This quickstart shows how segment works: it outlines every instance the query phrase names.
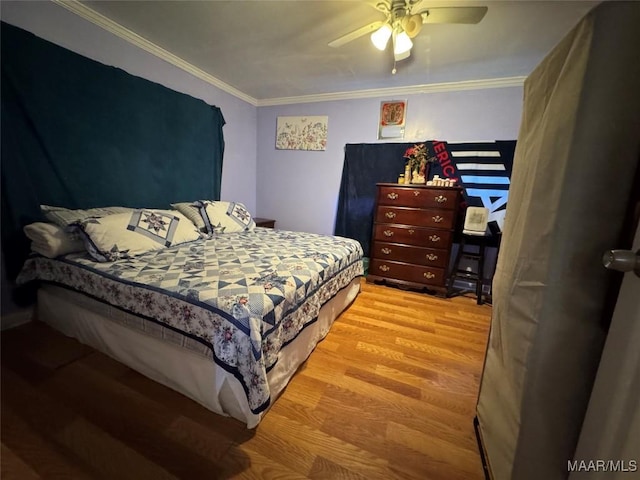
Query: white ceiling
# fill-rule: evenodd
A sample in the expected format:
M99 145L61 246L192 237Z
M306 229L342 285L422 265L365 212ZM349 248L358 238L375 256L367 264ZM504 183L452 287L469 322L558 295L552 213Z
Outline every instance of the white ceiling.
M393 58L391 51L380 52L373 47L367 35L339 48L328 47L328 42L370 22L384 19L384 15L372 6L374 1L335 1L325 0L273 1L269 0L201 1L82 1L82 5L104 16L260 103L265 100L377 89L526 76L566 33L599 1L422 1L429 7L449 6L486 5L489 11L478 25L426 24L415 40L411 58L397 63L397 74L392 76Z

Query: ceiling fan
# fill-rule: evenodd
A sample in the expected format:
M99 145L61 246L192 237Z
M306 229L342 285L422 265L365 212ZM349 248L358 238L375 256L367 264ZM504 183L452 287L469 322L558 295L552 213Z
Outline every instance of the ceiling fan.
M456 7L442 7L430 8L426 6L424 0L381 0L374 7L387 15L385 20L371 23L338 38L329 43L329 47L339 47L364 35L371 33L371 40L374 46L381 51L385 50L390 39L392 40L394 59L394 69L391 73L395 73L395 61L399 61L409 57L413 43L411 39L419 33L423 24L428 23L444 23L475 24L480 22L486 14L488 8L484 6Z

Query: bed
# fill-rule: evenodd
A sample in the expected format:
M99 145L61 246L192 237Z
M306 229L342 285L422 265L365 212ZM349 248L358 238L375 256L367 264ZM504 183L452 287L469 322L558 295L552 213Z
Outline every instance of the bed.
M23 229L37 223L72 250L75 241L62 241L60 231L77 219L78 209L109 209L101 219L139 209L174 209L197 198L220 202L225 121L220 108L199 99L88 59L12 26L2 24L2 105L1 234L4 265L9 283L40 284L37 296L38 318L161 383L175 389L216 412L234 417L254 428L297 369L329 329L336 317L358 295L363 253L357 242L343 238L247 227L245 232L220 231L218 223L198 226L200 209L188 218L207 238L196 238L118 259L122 245L117 241L118 251L101 249L104 262L93 261L86 252L28 256L31 249L51 246L46 242L29 242ZM57 223L42 206L73 210L73 216ZM254 195L248 183L232 191L240 198ZM240 166L230 163L230 179ZM95 237L106 238L113 230L108 229ZM195 229L183 219L178 225L189 225L190 235ZM12 289L16 301L22 296Z
M254 427L316 345L328 332L334 320L357 296L363 270L361 245L356 241L345 238L256 227L250 231L221 234L111 262L97 262L85 253L74 253L51 259L38 255L28 258L17 280L20 285L37 281L43 284L38 292L37 317L56 329L111 356L152 379L180 392L219 414L231 416Z

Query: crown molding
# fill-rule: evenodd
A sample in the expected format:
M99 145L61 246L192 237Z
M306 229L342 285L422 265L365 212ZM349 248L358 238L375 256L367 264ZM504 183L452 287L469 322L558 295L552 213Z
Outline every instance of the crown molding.
M108 18L76 0L50 0L115 35L202 80L237 98L257 107L322 102L380 97L403 96L407 95L437 93L495 88L516 87L522 87L527 77L523 76L431 84L352 91L290 97L284 97L259 100L246 94L213 76Z
M386 88L322 94L302 96L267 99L257 101L257 107L319 102L380 97L403 96L407 95L451 92L469 90L474 90L494 88L523 87L526 76L500 78L430 84Z
M257 100L189 63L110 19L81 3L77 0L50 0L61 6L117 36L200 79L238 98L257 107Z

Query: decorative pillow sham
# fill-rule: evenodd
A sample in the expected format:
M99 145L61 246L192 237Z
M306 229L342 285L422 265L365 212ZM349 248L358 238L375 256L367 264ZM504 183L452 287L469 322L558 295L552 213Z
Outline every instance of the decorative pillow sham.
M47 220L61 227L65 227L75 222L81 222L89 218L99 218L114 214L132 212L133 208L113 206L109 207L93 208L84 210L80 209L68 209L63 207L40 205L41 210Z
M255 222L246 208L242 203L221 201L200 201L194 203L200 206L200 212L206 226L207 232L211 234L228 233L247 231L253 230L256 226Z
M201 235L189 219L177 211L165 210L138 209L128 213L121 213L110 215L100 218L89 218L82 222L76 222L70 226L80 232L90 255L99 262L107 262L130 257L151 251L165 248L198 239Z
M182 202L178 203L172 203L171 207L177 210L192 221L197 228L202 232L206 232L207 231L205 223L201 214L199 202Z
M31 250L48 258L53 258L70 253L78 252L86 250L82 239L76 234L66 232L64 228L52 223L38 222L24 226L23 230L28 239L31 240Z

